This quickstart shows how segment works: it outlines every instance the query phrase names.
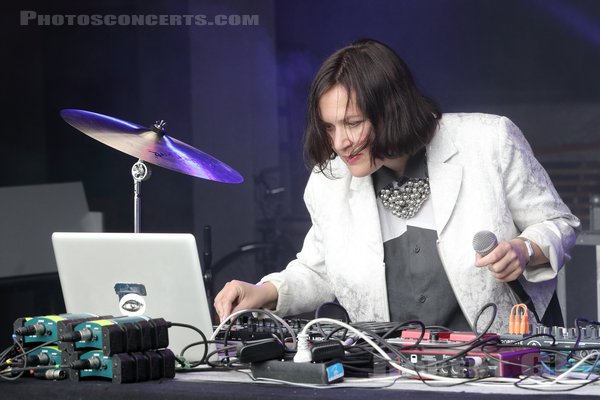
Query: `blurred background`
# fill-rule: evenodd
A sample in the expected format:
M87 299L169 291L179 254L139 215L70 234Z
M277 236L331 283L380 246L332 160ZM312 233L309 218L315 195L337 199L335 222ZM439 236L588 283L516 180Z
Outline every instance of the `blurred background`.
M321 62L335 50L363 36L378 39L393 47L411 67L419 86L448 112L486 112L508 116L521 128L539 160L547 169L563 199L582 221L585 231L594 231L593 208L600 190L600 2L593 0L310 0L166 0L60 1L21 1L1 6L0 23L3 53L0 65L2 126L0 168L0 274L4 304L0 324L10 324L18 316L64 311L48 232L80 226L82 230L133 232L133 183L130 170L136 159L90 138L68 125L58 114L64 108L86 109L149 127L159 119L167 121L167 133L227 163L246 178L242 184L220 184L154 166L151 179L142 185L142 232L185 232L194 234L202 255L205 226L211 226L212 238L213 292L234 277L253 281L266 272L280 268L299 249L310 222L301 197L308 175L301 153L308 87ZM182 15L203 16L200 23L182 24L83 26L52 15ZM567 282L584 295L592 317L596 318L596 257L592 234ZM246 243L255 243L250 252L235 251ZM34 261L20 259L18 254L39 255ZM65 225L70 215L75 222Z

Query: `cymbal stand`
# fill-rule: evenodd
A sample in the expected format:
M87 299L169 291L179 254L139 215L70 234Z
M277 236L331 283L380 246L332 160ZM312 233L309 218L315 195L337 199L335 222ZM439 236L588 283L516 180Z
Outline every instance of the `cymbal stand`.
M149 179L151 174L151 171L149 167L143 160L139 159L132 167L131 171L134 182L134 233L140 233L141 223L141 182L145 181Z
M151 168L141 159L139 159L132 167L131 171L134 182L134 233L140 233L141 227L141 182L148 180L151 175ZM158 134L162 138L165 134L165 129L166 123L163 119L155 122L152 127L152 130Z

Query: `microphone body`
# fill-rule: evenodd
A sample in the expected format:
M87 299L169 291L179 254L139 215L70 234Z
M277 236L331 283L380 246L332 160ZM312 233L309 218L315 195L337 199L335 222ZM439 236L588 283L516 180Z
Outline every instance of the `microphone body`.
M493 232L487 231L478 231L473 238L473 248L479 255L483 257L489 254L497 247L498 243L497 237ZM532 312L537 321L540 322L540 320L535 309L535 307L530 297L526 292L518 279L513 281L507 282L508 285L517 297L523 304L527 305L528 309Z

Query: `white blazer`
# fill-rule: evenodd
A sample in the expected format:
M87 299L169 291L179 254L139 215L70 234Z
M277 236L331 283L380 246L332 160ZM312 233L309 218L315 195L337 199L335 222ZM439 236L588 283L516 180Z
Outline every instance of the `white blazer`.
M498 306L498 315L493 327L497 331L507 331L509 311L516 300L507 285L496 281L486 268L476 268L472 240L475 233L481 230L493 231L500 240L509 240L517 236L525 237L536 243L550 261L549 265L528 267L521 278L522 284L531 297L540 316L544 314L556 286L557 271L570 259L568 252L574 245L580 222L560 199L545 171L534 157L529 145L518 128L505 117L483 114L445 114L433 139L426 149L427 163L437 236L438 251L453 290L466 317L472 326L478 312L486 303L493 302ZM270 281L277 287L279 295L276 314L289 315L314 310L319 304L336 298L345 307L353 321L389 321L382 234L375 195L371 176L356 178L351 175L339 157L331 161L331 170L337 179L330 179L322 173L312 172L303 196L312 220L312 227L306 236L301 253L281 272L268 275L260 281ZM483 317L478 326L482 328L487 319Z

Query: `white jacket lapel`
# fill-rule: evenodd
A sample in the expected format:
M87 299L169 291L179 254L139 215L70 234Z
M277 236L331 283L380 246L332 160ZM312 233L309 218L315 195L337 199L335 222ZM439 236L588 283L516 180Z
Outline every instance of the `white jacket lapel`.
M372 254L380 261L383 262L383 253L382 238L377 205L373 185L372 178L369 176L360 178L352 177L350 182L349 201L351 216L350 220L354 222L353 233L361 238L360 243L367 245Z
M438 236L442 233L448 222L455 207L461 187L463 171L462 166L448 163L447 162L451 157L457 153L457 149L452 141L448 139L438 131L431 142L427 147L427 165L431 188L431 194L434 210L435 221L437 228Z

